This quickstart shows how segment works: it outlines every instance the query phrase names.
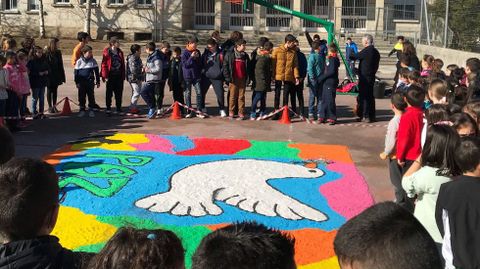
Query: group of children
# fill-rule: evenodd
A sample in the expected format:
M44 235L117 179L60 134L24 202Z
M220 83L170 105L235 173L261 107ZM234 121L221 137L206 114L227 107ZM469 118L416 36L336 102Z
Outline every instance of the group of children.
M446 74L441 71L442 61L426 54L421 63L422 71L411 71L406 68L401 69L396 90L391 99L391 107L395 114L388 127L384 151L379 155L383 159L389 159L390 179L395 188L396 202L413 213L434 240L441 255L445 268L480 268L480 239L478 231L478 223L480 214L480 140L479 136L480 114L480 82L479 78L480 62L478 58L467 59L465 70L453 65L448 66ZM401 64L406 65L404 58L400 57Z
M68 194L60 188L54 167L41 160L15 157L14 139L9 130L0 126L0 233L2 240L0 247L0 268L57 268L74 269L81 268L100 269L123 268L152 268L183 269L188 262L193 269L252 269L297 269L295 254L295 239L292 235L252 222L244 222L228 225L212 232L202 239L190 260L186 260L184 246L181 239L172 231L161 229L139 229L127 226L119 228L98 254L72 251L63 247L57 237L50 235L56 224L60 205ZM429 227L424 228L422 219L418 220L406 209L391 202L376 204L350 220L339 229L333 242L335 253L342 268L436 269L441 268L441 260ZM441 231L454 239L449 247L454 250L454 263L457 268L478 268L478 233L474 233L478 219L478 185L480 178L480 139L472 137L460 142L456 151L459 171L463 171L464 176L441 186L437 207L442 210L437 216L443 225ZM438 130L429 130L426 147L434 148L435 139L429 138L441 134L450 139L443 148L449 148L455 140L454 132L439 125ZM448 163L440 171L440 176L457 172L448 168ZM431 163L434 157L428 155L424 160L432 167L441 164ZM314 249L320 253L327 251L323 249ZM312 242L311 246L320 245Z

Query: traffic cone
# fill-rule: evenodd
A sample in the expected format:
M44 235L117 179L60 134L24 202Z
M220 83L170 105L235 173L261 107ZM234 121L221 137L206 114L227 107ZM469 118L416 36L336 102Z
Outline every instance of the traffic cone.
M60 115L65 116L72 114L71 108L70 105L70 101L68 97L65 97L64 101L64 105L62 110L60 114Z
M291 124L291 120L290 119L288 106L285 106L281 109L283 110L282 115L282 117L280 121L279 122L279 123L284 124Z
M173 109L170 119L173 120L178 120L182 118L182 116L179 104L176 100L173 107Z

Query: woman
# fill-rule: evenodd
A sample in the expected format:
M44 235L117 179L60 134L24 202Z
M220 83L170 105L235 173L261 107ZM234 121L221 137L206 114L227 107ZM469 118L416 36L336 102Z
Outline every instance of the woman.
M64 70L62 54L60 50L58 49L59 45L59 38L52 38L46 48L46 56L49 66L49 73L47 85L47 100L49 108L49 113L59 113L56 107L57 99L58 86L66 82L65 72Z

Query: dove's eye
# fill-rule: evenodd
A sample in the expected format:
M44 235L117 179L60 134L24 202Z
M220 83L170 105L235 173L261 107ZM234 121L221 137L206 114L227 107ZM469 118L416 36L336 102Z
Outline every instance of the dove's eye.
M318 172L317 171L312 169L313 170L309 170L309 172L314 173Z

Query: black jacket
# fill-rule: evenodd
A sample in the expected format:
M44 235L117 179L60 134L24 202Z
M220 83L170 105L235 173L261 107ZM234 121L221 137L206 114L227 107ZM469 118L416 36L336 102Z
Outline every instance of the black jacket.
M338 58L339 57L332 57L327 59L325 73L321 75L318 79L318 83L321 84L323 83L323 87L326 88L332 88L336 90L337 87L339 83L338 72L340 66L340 62Z
M86 268L93 254L78 252L75 253L62 247L59 243L59 238L52 236L43 236L30 240L24 240L11 242L0 246L0 269L69 269Z
M65 71L64 72L63 59L62 54L60 50L57 50L53 52L47 52L46 55L47 61L49 65L48 83L47 84L48 87L56 87L66 82Z
M357 54L350 55L350 60L359 60L359 75L360 79L374 80L376 72L378 71L380 59L380 54L376 48L372 44L362 50Z
M256 84L255 91L265 91L269 92L271 90L272 70L272 61L271 56L270 54L266 55L260 55L256 55L255 76Z
M233 78L234 67L235 55L235 49L232 51L227 52L223 61L223 73L225 81L225 82L229 83L232 82ZM250 78L252 73L250 59L247 53L243 53L246 61L246 75L247 73L246 83L248 84Z

